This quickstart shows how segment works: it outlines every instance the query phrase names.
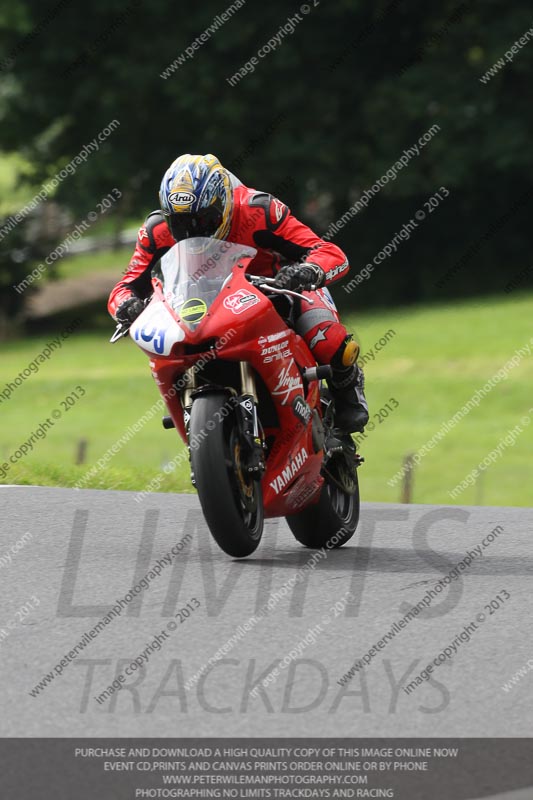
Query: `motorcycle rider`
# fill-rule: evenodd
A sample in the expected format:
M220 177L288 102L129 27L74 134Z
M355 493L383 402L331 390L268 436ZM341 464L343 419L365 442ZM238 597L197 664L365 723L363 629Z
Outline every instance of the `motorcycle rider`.
M185 154L176 159L163 176L159 193L160 209L151 213L139 231L135 250L126 273L112 290L108 303L109 313L119 322L130 325L144 308L143 300L152 295L151 268L177 241L196 236L211 237L253 247L258 251L247 270L253 274L276 277L276 286L305 293L313 291L314 306L299 306L295 326L296 332L302 336L319 364L330 364L333 372L328 384L335 403L335 424L346 433L362 431L368 420L368 408L364 392L364 375L356 360L359 348L340 321L338 313L327 286L348 273L348 259L339 247L318 237L311 229L293 216L287 206L269 194L245 186L211 154L197 155Z

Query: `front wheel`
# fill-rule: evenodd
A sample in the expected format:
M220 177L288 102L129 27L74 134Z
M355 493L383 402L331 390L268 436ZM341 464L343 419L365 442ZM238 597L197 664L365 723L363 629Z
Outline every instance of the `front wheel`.
M210 531L218 544L228 555L238 558L248 556L257 548L262 536L264 517L262 493L259 481L255 481L244 471L241 459L241 445L239 440L234 407L230 405L229 396L221 392L215 392L197 397L192 404L189 433L192 471L202 510Z
M326 478L324 482L318 503L312 505L298 513L286 517L287 522L295 538L303 545L310 548L325 548L330 549L337 548L345 544L354 534L358 524L360 509L360 499L357 472L355 472L355 489L352 493L348 493L335 483Z

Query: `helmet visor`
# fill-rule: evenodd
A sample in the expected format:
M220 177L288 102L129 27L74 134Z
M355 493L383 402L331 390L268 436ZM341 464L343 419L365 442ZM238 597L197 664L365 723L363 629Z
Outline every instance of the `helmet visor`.
M195 237L212 237L221 225L223 217L222 212L217 208L212 206L195 213L186 213L164 214L169 228L176 242Z

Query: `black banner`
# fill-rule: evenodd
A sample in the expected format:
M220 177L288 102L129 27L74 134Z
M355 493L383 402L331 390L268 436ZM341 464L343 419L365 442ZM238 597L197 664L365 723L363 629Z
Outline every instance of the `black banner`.
M519 789L528 790L519 797L533 797L533 747L530 739L334 739L228 739L117 739L3 739L0 748L3 762L0 777L0 796L8 800L94 800L98 799L125 800L140 798L394 798L398 800L476 800Z

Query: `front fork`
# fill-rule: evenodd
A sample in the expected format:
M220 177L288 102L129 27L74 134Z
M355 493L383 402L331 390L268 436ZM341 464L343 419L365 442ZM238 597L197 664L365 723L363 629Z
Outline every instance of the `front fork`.
M237 395L236 391L232 389L232 398L235 410L239 435L243 448L241 452L242 468L256 480L260 480L266 469L264 455L265 445L260 431L257 410L258 402L254 376L251 366L246 362L240 362L241 394ZM198 389L196 382L196 371L193 367L185 371L186 386L183 393L184 422L187 439L189 435L190 411L195 393Z

